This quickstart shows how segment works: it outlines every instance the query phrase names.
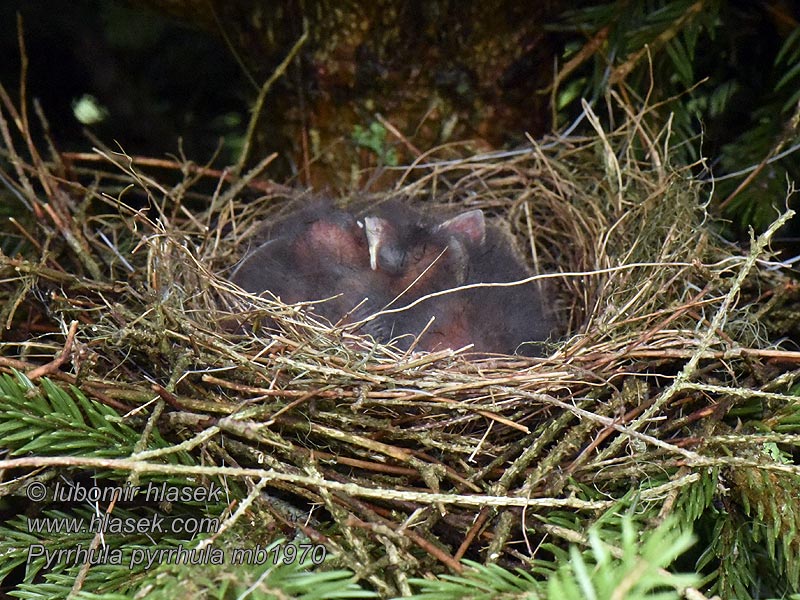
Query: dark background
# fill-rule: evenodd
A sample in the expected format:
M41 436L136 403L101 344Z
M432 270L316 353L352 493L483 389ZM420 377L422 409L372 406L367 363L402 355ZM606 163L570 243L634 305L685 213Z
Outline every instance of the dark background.
M622 116L606 109L604 98L612 90L634 105L650 105L647 117L655 128L672 119L673 161L690 165L703 156L709 161L696 167L698 176L723 175L753 166L799 142L794 117L800 97L800 13L795 3L778 1L542 2L534 10L519 2L380 2L336 5L322 0L314 4L249 2L133 2L86 0L60 3L16 0L0 3L0 81L15 100L18 95L20 67L16 16L21 15L28 60L28 98L40 100L59 149L85 151L94 145L86 130L108 146L120 145L129 154L161 157L180 152L200 164L214 157L218 167L234 164L239 156L253 105L261 88L305 31L309 37L268 92L255 132L247 165L274 151L281 155L267 173L277 181L318 188L348 189L365 183L353 170L409 162L430 147L469 139L476 151L519 146L528 134L537 137L570 124L580 112L580 98L589 99L609 127ZM718 182L711 208L730 221L730 237L745 237L748 227L765 228L785 201L787 182L798 176L797 153L764 165L758 176L740 190L744 175ZM81 103L101 107L101 118L82 124L75 115ZM789 244L797 234L789 230L780 237Z

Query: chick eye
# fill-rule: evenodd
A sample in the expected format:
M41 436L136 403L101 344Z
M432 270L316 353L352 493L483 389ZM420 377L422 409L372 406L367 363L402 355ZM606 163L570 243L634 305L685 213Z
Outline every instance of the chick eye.
M388 247L380 249L378 256L378 264L381 269L391 274L397 274L405 267L406 259L406 253L397 251Z

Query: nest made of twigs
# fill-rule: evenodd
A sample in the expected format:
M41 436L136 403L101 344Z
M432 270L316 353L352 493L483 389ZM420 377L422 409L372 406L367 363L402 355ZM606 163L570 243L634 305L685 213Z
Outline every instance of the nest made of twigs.
M191 450L204 447L205 476L233 463L241 469L224 473L262 477L272 495L278 494L301 512L318 506L303 532L341 552L339 560L386 593L405 588L399 575L370 568L369 560L385 566L386 544L394 545L394 566L407 562L406 575L460 567L461 557L517 564L530 560L540 537L560 533L543 522L551 512L568 509L587 524L646 480L640 500L659 515L693 482L690 471L725 462L713 443L735 394L772 393L783 359L795 359L770 345L764 305L786 281L768 262L768 240L780 221L744 255L718 237L704 208L707 189L686 169L672 169L665 147L666 131L651 132L635 117L610 134L597 127L592 137L547 139L518 152L464 157L451 147L420 157L387 193L357 194L360 203L402 196L423 207L439 205L479 208L510 226L532 267L553 289L560 331L543 358L500 357L478 360L450 349L431 354L406 353L357 337L359 333L318 321L302 307L247 295L224 279L261 222L305 200L309 194L259 180L267 161L240 179L222 174L216 186L208 186L210 169L183 162L180 180L141 161L105 150L47 163L35 156L22 160L6 136L7 152L30 218L17 220L18 254L2 256L3 323L12 324L0 365L79 384L87 395L118 409L132 424L143 428L142 414L165 437ZM73 319L71 355L47 366ZM283 504L266 503L273 518L285 518ZM244 317L253 326L243 331L225 325ZM277 332L258 325L268 319L280 326Z

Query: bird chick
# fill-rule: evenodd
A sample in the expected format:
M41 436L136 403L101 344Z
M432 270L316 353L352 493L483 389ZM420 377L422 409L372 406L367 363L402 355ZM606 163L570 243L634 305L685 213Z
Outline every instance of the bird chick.
M363 220L369 250L370 264L376 279L393 297L393 307L403 309L385 313L366 326L367 331L380 338L394 337L400 347L408 348L415 338L418 349L431 351L446 348L459 348L471 343L476 352L537 354L541 346L529 342L539 342L550 336L552 324L535 283L530 282L511 286L485 286L439 293L466 285L516 282L530 277L530 273L514 249L512 239L497 227L487 224L482 211L472 210L442 221L426 217L399 203L390 203Z
M514 248L512 237L487 222L481 210L471 210L446 219L425 215L396 200L367 211L361 222L351 213L333 208L329 203L315 203L267 226L261 243L244 257L231 276L232 281L251 293L270 292L286 303L317 301L312 310L334 324L341 321L362 323L359 330L382 342L394 341L400 348L432 351L448 348L457 349L471 344L477 353L536 354L553 328L536 283L529 282L510 286L480 286L458 290L462 286L516 282L530 277L530 272Z
M419 349L432 350L434 345L441 347L452 346L456 343L451 326L446 333L441 330L444 324L455 320L455 316L463 312L461 303L451 295L429 298L425 296L463 285L469 273L469 246L479 244L484 234L484 221L481 211L471 211L442 222L427 217L398 202L391 202L383 205L364 218L364 227L369 249L370 266L375 287L385 290L388 295L388 310L366 325L364 330L379 339L395 339L399 347L408 348L420 331L426 330L416 345ZM433 343L436 338L446 338L444 345Z
M363 228L350 213L336 209L327 203L315 203L294 213L285 219L271 224L266 232L266 240L246 255L230 277L233 282L251 293L260 294L269 291L286 303L310 301L324 301L314 305L314 312L335 324L361 303L358 314L365 315L369 312L362 302L371 295L370 280L362 276L369 273L369 257L367 243Z
M530 278L532 273L525 264L516 248L511 234L496 226L487 229L485 241L471 256L470 283L499 284L515 284L482 286L469 291L470 323L476 351L514 353L531 356L540 354L543 347L539 342L547 340L554 331L554 319L543 297L547 290L541 288L540 283L532 281L518 283Z
M370 267L374 272L386 274L390 290L398 295L404 295L406 300L420 297L428 293L461 285L469 273L469 249L481 243L486 232L482 211L469 211L441 223L433 221L398 203L392 203L381 209L380 213L364 217L364 225L369 254Z

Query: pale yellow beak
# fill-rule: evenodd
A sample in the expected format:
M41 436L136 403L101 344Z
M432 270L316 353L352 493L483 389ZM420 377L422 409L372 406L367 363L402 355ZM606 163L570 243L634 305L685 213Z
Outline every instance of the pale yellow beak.
M365 217L364 221L365 231L368 243L370 262L370 266L372 270L377 270L377 257L385 227L382 219L375 217Z

